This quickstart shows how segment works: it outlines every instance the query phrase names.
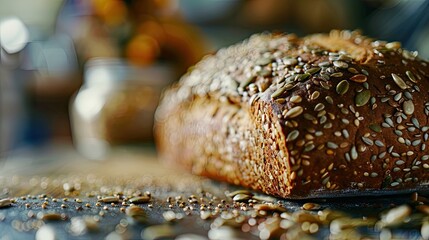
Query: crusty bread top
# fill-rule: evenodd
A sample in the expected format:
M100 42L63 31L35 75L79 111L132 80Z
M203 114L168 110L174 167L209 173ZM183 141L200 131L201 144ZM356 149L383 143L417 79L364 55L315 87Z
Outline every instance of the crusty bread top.
M281 131L286 139L287 157L291 167L291 179L300 179L296 184L297 188L305 185L309 189L320 189L321 185L328 189L372 188L376 189L414 186L418 183L425 184L429 181L429 154L426 145L429 138L429 93L429 68L427 62L418 58L417 53L402 49L399 42L389 43L368 38L357 32L333 30L330 34L319 34L301 38L291 34L268 34L254 35L244 42L218 51L215 55L207 56L184 76L178 84L167 92L162 104L175 105L185 102L191 102L197 98L206 98L250 108L255 101L262 101L272 106L273 112L282 127ZM159 121L165 115L170 108L161 106L157 113ZM353 169L349 169L348 165L353 165Z

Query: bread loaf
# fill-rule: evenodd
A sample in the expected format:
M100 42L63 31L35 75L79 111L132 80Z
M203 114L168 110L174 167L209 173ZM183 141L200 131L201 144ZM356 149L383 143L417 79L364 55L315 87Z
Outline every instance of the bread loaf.
M160 157L169 163L181 166L196 174L250 188L285 198L307 198L402 193L412 191L427 191L429 182L429 94L429 63L418 58L417 52L403 50L398 42L387 43L366 37L357 32L336 30L326 34L318 34L300 38L292 34L266 34L254 35L242 43L220 50L216 54L206 57L190 70L177 84L166 91L156 114L155 134Z

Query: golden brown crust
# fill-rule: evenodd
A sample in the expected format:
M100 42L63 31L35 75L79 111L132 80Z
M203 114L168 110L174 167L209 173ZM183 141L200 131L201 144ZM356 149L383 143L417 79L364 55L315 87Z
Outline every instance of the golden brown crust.
M333 31L328 35L314 35L301 39L293 35L256 35L242 43L219 51L216 55L206 57L183 77L179 83L166 92L156 115L156 138L162 158L184 165L195 173L259 190L266 193L288 198L304 198L322 196L338 196L381 193L393 193L427 188L429 181L429 151L426 146L429 139L429 70L428 63L419 59L416 54L400 48L400 43L387 43L367 38L356 32L344 31Z

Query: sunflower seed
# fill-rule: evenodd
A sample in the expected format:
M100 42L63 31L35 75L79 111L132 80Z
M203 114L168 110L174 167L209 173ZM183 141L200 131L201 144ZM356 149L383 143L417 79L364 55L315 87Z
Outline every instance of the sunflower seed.
M414 60L417 54L415 53L417 52L411 52L409 51L404 49L402 52L402 56L407 59L410 60Z
M278 205L279 204L256 204L252 207L256 210L259 211L278 212L287 212L287 209Z
M414 105L412 100L406 100L408 101L404 101L403 106L404 113L408 115L412 115L414 112Z
M164 224L160 224L162 225L154 225L147 227L142 231L141 236L142 239L152 240L159 239L164 239L171 238L175 235L173 227L170 225Z
M408 88L408 87L402 78L397 75L393 73L391 75L394 81L400 88L404 90Z
M380 147L384 147L384 143L379 140L377 140L374 142L376 146Z
M99 202L108 203L115 203L119 202L119 198L114 196L108 196L110 197L105 197L98 200Z
M351 149L351 153L350 154L352 159L355 160L358 158L358 153L356 147L357 146L353 146Z
M370 139L366 137L361 137L362 141L367 145L371 146L375 144L374 143L373 140Z
M293 103L300 103L302 101L302 97L298 95L295 95L291 97L289 101Z
M420 128L420 124L418 120L418 119L413 117L411 120L411 121L416 128Z
M68 217L64 214L63 214L52 212L47 213L39 212L37 215L38 219L45 221L55 221L66 220L67 218Z
M151 198L148 196L138 196L140 197L136 197L129 199L129 202L132 203L136 204L145 203L149 202Z
M283 116L287 119L290 118L294 118L298 116L303 112L303 108L301 106L297 106L292 108Z
M363 106L367 104L371 96L371 91L369 90L363 90L363 91L358 93L355 98L355 104L358 108L359 107Z
M339 146L335 143L331 142L327 142L326 144L328 148L333 149L337 149L338 147Z
M382 227L391 226L400 223L408 217L411 213L412 212L411 208L407 205L402 205L391 209L385 214L381 216L381 222L376 224Z
M347 80L343 80L339 82L336 87L336 91L339 95L343 95L347 92L349 88L349 84Z
M8 198L4 198L6 199L1 199L0 202L0 208L3 208L11 206L12 201Z
M411 81L415 83L417 83L417 80L413 73L410 71L406 71L406 74L407 76L410 80Z

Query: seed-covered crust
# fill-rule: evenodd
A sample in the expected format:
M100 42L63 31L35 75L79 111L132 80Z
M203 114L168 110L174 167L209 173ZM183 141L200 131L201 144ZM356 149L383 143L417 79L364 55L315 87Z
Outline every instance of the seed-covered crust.
M263 191L267 193L287 198L299 198L379 194L384 193L388 194L427 189L429 182L429 150L427 146L429 138L429 67L427 62L418 58L417 53L405 50L396 42L388 43L371 39L354 32L346 31L333 31L329 34L321 34L300 38L294 35L272 34L255 35L242 43L220 50L214 55L206 57L186 74L177 84L166 91L156 114L156 138L161 158L189 169L194 173Z

